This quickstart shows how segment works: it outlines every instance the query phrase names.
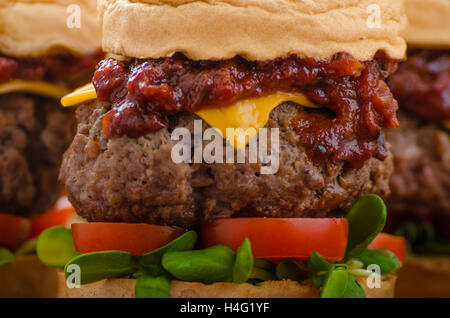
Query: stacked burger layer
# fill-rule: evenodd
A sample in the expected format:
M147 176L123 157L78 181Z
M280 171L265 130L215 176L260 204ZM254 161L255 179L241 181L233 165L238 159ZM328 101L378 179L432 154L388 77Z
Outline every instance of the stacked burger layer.
M450 223L450 137L449 133L450 107L450 2L437 0L427 1L409 0L406 7L409 22L404 34L408 47L408 60L401 64L398 71L389 79L389 86L399 104L399 129L387 131L387 140L391 143L394 156L394 173L390 181L391 195L388 202L391 218L388 228L409 239L413 253L403 269L404 277L399 285L399 296L419 297L426 296L434 297L450 296Z

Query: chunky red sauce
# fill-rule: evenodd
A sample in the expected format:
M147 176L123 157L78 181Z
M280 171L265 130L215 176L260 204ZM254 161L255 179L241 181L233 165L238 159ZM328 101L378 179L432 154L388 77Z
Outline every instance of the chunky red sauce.
M417 49L408 51L408 60L400 64L399 69L389 80L389 85L401 108L414 113L427 119L437 121L450 120L450 51Z
M69 77L74 76L87 71L93 70L97 64L105 55L99 50L93 53L80 56L65 54L51 56L47 56L39 58L14 58L0 55L0 84L11 79L34 80L41 80L51 82L66 82Z
M277 91L302 92L314 103L330 110L331 116L315 113L292 119L299 141L310 153L314 159L323 160L330 157L334 160L343 160L352 165L359 165L372 156L384 159L387 153L381 132L382 127L394 127L398 125L396 117L397 105L384 79L396 69L397 62L389 59L382 53L378 53L373 61L360 62L347 54L341 53L328 60L318 60L311 58L301 58L295 55L268 61L249 61L239 57L221 61L192 61L178 53L172 57L152 60L133 60L129 62L122 62L112 59L102 60L94 76L94 85L100 100L108 101L112 104L111 109L104 117L103 126L105 134L111 138L124 136L135 138L168 126L168 116L180 111L188 111L193 112L206 107L216 107L239 99L267 94Z

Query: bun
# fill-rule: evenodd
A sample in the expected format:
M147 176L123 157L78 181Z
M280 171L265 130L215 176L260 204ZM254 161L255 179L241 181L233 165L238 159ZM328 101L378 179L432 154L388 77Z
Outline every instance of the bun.
M414 46L437 48L450 48L450 0L408 0L406 3L406 10L408 18L408 25L404 33L404 37L408 43Z
M43 265L35 255L18 256L14 263L0 266L0 298L9 297L41 297L78 298L130 298L134 297L135 280L122 278L116 279L109 279L71 289L67 287L63 272ZM319 296L319 289L313 286L310 281L300 283L293 281L267 281L256 286L249 284L219 283L209 284L175 281L171 283L171 298L177 298L309 298ZM382 281L381 288L368 289L364 278L357 279L364 289L368 298L393 298L397 277L390 275L387 280ZM448 279L444 284L449 287ZM412 283L416 281L410 278Z
M402 0L381 0L376 2L380 9L380 28L370 28L368 8L374 2L370 0L328 0L324 1L288 0L207 0L201 1L181 0L98 0L99 16L103 34L103 48L106 52L129 57L142 58L156 58L169 56L176 52L181 52L193 59L228 59L238 54L248 59L255 60L272 59L292 53L304 56L326 59L338 52L346 52L361 60L370 60L378 50L384 50L390 57L400 59L404 57L405 43L399 34L407 23Z
M450 256L420 256L408 258L399 271L398 275L399 279L396 289L396 297L440 297L450 297Z
M77 54L89 53L99 49L101 42L101 37L94 0L49 0L41 1L24 0L10 1L0 0L0 54L16 57L37 57L65 50ZM80 8L80 28L69 28L67 23L72 13L67 11L70 4L78 4Z
M282 281L266 281L256 286L251 284L217 283L207 285L199 283L172 281L171 286L171 297L174 298L310 298L319 296L319 289L313 286L311 282L300 283L293 281L284 280ZM67 298L130 298L134 297L135 279L109 279L75 288L70 289L66 287L64 275L61 271L59 274L58 297ZM392 298L394 295L394 291L396 276L389 276L387 280L382 281L381 288L376 288L370 289L366 287L365 279L359 279L360 284L365 290L367 297L384 298Z
M15 298L31 298L55 297L57 291L58 277L56 269L48 267L41 263L36 255L22 255L16 257L15 263L0 266L0 298L10 297Z

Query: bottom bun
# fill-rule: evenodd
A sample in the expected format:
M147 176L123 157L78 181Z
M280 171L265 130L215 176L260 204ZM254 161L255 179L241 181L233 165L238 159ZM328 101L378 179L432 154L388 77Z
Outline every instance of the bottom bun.
M207 284L188 282L172 281L170 294L172 298L308 298L319 297L319 288L314 287L311 281L302 282L302 283L286 280L281 281L268 281L255 285L247 284L221 283ZM64 276L60 271L59 280L58 297L67 298L130 298L134 297L135 279L108 279L87 285L83 285L79 288L67 288ZM387 279L381 282L381 288L368 288L364 279L357 279L363 288L368 298L390 298L394 297L396 277L391 275Z
M41 263L36 255L20 255L22 256L17 256L15 262L10 264L0 266L0 298L10 297L17 298L32 298L55 297L57 293L58 283L58 273L56 269L48 267Z
M395 296L404 298L411 297L450 297L450 256L416 256L407 259L398 273L399 281L396 288Z

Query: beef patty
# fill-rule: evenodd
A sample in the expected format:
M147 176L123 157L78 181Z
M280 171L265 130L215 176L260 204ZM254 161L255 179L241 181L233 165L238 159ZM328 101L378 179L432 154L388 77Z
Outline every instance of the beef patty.
M399 112L400 128L386 130L386 139L391 143L395 169L390 182L392 194L388 201L390 212L404 212L419 215L423 215L433 212L450 214L450 134L443 130L439 126L425 119L420 119L416 116L408 115L404 112Z
M63 110L58 101L51 100L37 96L19 93L0 95L0 213L6 213L23 216L30 216L34 214L43 212L54 204L59 195L61 190L58 184L57 178L62 155L72 140L75 130L75 117L72 110Z
M350 168L341 161L314 163L297 141L292 119L306 111L294 104L286 103L273 110L267 126L280 128L279 170L274 174L260 174L260 165L247 163L228 164L224 163L175 164L170 157L175 141L171 141L171 131L176 127L187 127L192 133L195 119L201 120L194 113L182 112L169 117L169 126L137 138L122 137L110 139L103 133L102 120L111 105L97 100L82 104L77 111L79 126L73 142L64 156L60 176L65 186L70 200L80 215L91 221L120 222L140 222L188 227L214 218L235 216L288 217L325 216L329 211L348 207L361 195L367 193L377 193L385 197L389 191L388 181L392 171L393 163L390 151L384 162L373 157L366 161L361 168ZM203 121L203 129L210 127Z

